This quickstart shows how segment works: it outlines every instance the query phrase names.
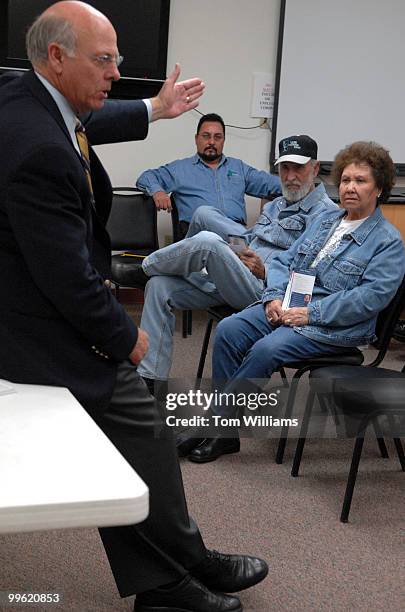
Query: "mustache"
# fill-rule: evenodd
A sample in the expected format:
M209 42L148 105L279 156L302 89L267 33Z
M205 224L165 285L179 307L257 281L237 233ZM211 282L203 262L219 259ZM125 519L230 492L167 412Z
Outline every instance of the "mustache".
M284 184L286 188L289 188L293 186L301 187L302 184L301 181L300 181L294 180L296 181L286 181Z

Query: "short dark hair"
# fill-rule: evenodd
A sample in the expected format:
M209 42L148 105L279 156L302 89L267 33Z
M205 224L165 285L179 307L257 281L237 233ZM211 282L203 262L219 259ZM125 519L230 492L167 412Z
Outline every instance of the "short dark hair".
M334 182L337 187L339 186L344 169L352 163L357 164L365 163L369 165L374 179L377 186L382 191L377 201L387 202L394 184L396 172L394 163L387 149L374 142L358 141L342 149L336 156L331 171Z
M222 118L222 117L215 113L210 113L203 115L198 122L197 131L196 133L198 134L200 130L203 123L208 122L216 122L220 123L223 129L224 136L225 138L225 124Z

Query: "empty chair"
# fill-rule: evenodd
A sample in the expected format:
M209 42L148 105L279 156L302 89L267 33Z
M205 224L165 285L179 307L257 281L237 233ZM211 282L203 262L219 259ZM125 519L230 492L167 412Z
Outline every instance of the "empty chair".
M400 436L405 434L405 379L404 368L402 372L368 366L337 366L319 369L311 373L310 380L311 391L308 400L295 455L291 475L298 476L303 450L310 423L314 395L317 395L324 400L323 404L330 407L334 412L338 411L339 427L344 426L344 436L355 438L351 464L340 519L347 523L367 427L371 424L379 436L383 424L384 434L393 438L402 471L405 471L405 458ZM386 423L382 424L381 418L386 416Z
M148 279L142 269L142 262L145 257L159 248L157 229L157 212L152 197L146 195L133 188L120 187L114 189L112 209L107 225L111 240L111 248L115 251L124 251L124 253L112 255L112 279L115 285L117 298L119 299L119 287L125 287L138 288L143 290Z

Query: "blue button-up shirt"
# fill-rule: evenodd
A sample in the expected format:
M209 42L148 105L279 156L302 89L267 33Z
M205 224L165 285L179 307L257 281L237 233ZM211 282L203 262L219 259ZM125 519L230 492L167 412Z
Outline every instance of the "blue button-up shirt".
M212 205L219 209L228 217L238 222L246 223L246 215L245 194L261 198L265 198L272 194L281 194L281 187L279 178L265 171L260 171L235 158L223 156L218 166L214 169L208 165L197 154L192 157L174 161L155 169L148 170L141 174L136 183L137 187L151 195L159 191L173 194L179 214L179 220L190 222L193 214L200 205Z

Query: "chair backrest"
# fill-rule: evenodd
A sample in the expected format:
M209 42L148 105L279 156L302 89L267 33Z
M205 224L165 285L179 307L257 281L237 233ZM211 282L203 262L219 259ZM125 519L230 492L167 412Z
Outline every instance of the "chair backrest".
M140 192L136 188L118 187L113 189L113 199L111 212L107 225L107 229L111 239L111 246L112 250L131 250L144 249L157 250L159 247L157 229L157 211L152 197Z
M395 295L386 308L381 311L378 316L375 331L377 338L373 345L379 352L372 365L379 365L383 359L385 355L394 332L395 326L405 305L405 275Z
M173 242L177 242L183 239L186 234L188 229L189 223L183 221L179 221L178 210L173 195L171 195L171 200L172 210L171 214L172 224L173 238Z

